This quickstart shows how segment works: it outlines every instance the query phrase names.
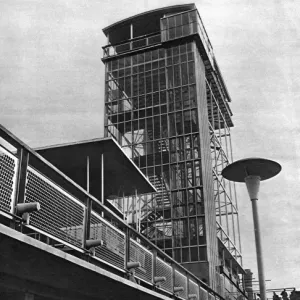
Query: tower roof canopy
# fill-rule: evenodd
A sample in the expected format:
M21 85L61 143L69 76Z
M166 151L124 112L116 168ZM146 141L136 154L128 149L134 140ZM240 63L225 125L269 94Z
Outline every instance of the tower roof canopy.
M110 32L115 30L116 29L129 24L133 22L140 22L144 20L145 21L153 19L158 18L160 18L167 14L174 14L179 13L185 11L191 10L196 8L194 3L190 3L192 4L188 4L171 6L166 7L153 10L138 14L134 16L124 19L106 27L103 30L104 34L106 35Z

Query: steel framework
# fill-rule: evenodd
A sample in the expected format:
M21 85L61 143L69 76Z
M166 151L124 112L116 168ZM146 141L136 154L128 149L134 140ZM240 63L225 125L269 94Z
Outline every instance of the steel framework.
M146 35L138 36L134 29L141 20L137 17L111 26L104 30L110 44L104 47L104 60L106 71L105 84L105 135L114 137L128 155L139 167L155 186L159 193L126 198L123 202L115 200L127 217L128 221L167 253L180 263L209 262L210 267L209 276L212 286L218 285L215 273L216 266L223 265L238 279L236 268L232 268L232 259L239 267L242 263L239 223L235 187L232 183L225 181L221 175L222 169L232 161L232 150L230 129L233 125L231 118L232 114L229 106L230 98L214 57L213 51L197 9L188 7L184 10L160 15L156 12L154 17L158 18L160 23L160 33L149 30ZM124 43L114 43L124 32L119 32L121 23L123 29L127 26L130 33ZM225 247L218 250L216 235ZM143 16L146 25L153 14ZM231 254L231 259L226 258L225 250Z

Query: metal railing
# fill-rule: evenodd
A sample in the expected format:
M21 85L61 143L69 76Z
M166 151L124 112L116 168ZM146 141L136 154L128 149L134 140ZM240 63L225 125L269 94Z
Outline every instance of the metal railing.
M25 203L30 203L39 202L42 208L42 210L31 214L29 226L60 242L69 244L77 247L81 247L82 241L82 228L84 217L85 205L77 199L52 182L44 176L28 165L25 193Z
M207 299L210 293L210 300L216 297L223 299L217 292L209 288L206 284L175 261L141 234L127 224L99 201L65 175L41 156L27 146L0 125L0 136L17 151L11 151L0 142L0 220L9 220L20 225L14 228L22 228L23 232L31 236L41 235L47 239L40 239L54 247L58 247L73 254L80 253L79 257L86 255L90 262L100 263L110 268L111 272L122 273L130 280L133 276L137 282L170 297L176 296L182 299L200 299ZM28 221L22 222L17 210L16 206L22 203L36 203L40 203L42 209L31 213ZM87 246L92 242L102 241L93 245L92 250ZM132 273L132 265L135 265L134 270Z
M128 40L125 42L114 45L107 45L103 47L103 58L107 58L113 56L142 48L156 45L161 43L161 36L160 32L158 33L153 33L151 34L138 37Z
M214 56L213 49L198 11L197 9L192 9L194 10L187 11L172 15L161 18L161 31L142 36L127 40L123 42L113 45L107 45L103 47L103 58L107 58L116 55L128 52L134 50L150 46L159 44L166 41L179 38L197 33L200 38L209 60L214 69ZM177 17L181 17L183 22L173 25L169 25L169 20ZM183 21L184 18L187 21Z

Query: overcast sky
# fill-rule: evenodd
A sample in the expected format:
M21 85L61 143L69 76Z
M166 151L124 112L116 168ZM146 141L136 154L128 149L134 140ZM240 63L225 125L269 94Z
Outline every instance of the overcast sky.
M232 99L233 118L235 126L232 130L234 159L257 156L277 160L282 166L282 171L277 177L262 183L259 204L262 232L266 279L273 280L267 283L267 288L299 287L300 273L300 173L300 122L298 116L300 112L300 33L300 2L289 0L204 0L195 2L202 18L213 46L215 55ZM27 0L0 0L0 122L22 140L33 147L100 137L103 132L102 107L104 95L104 69L101 61L102 47L107 42L101 28L127 17L163 6L186 3L192 1L124 0L53 0L49 1ZM238 185L238 192L244 267L252 269L257 280L257 273L251 205L243 185Z

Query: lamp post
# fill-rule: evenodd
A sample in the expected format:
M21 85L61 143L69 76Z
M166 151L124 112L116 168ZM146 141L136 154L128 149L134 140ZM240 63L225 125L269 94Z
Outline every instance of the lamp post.
M252 207L254 227L255 238L257 259L257 265L259 278L260 296L261 300L267 300L266 295L266 290L264 273L262 249L261 242L259 221L257 204L260 181L266 180L271 178L278 174L281 170L281 166L276 162L269 160L261 158L248 158L246 159L239 160L229 165L223 169L222 173L223 177L231 181L238 182L245 182L246 184L249 196L252 203Z

